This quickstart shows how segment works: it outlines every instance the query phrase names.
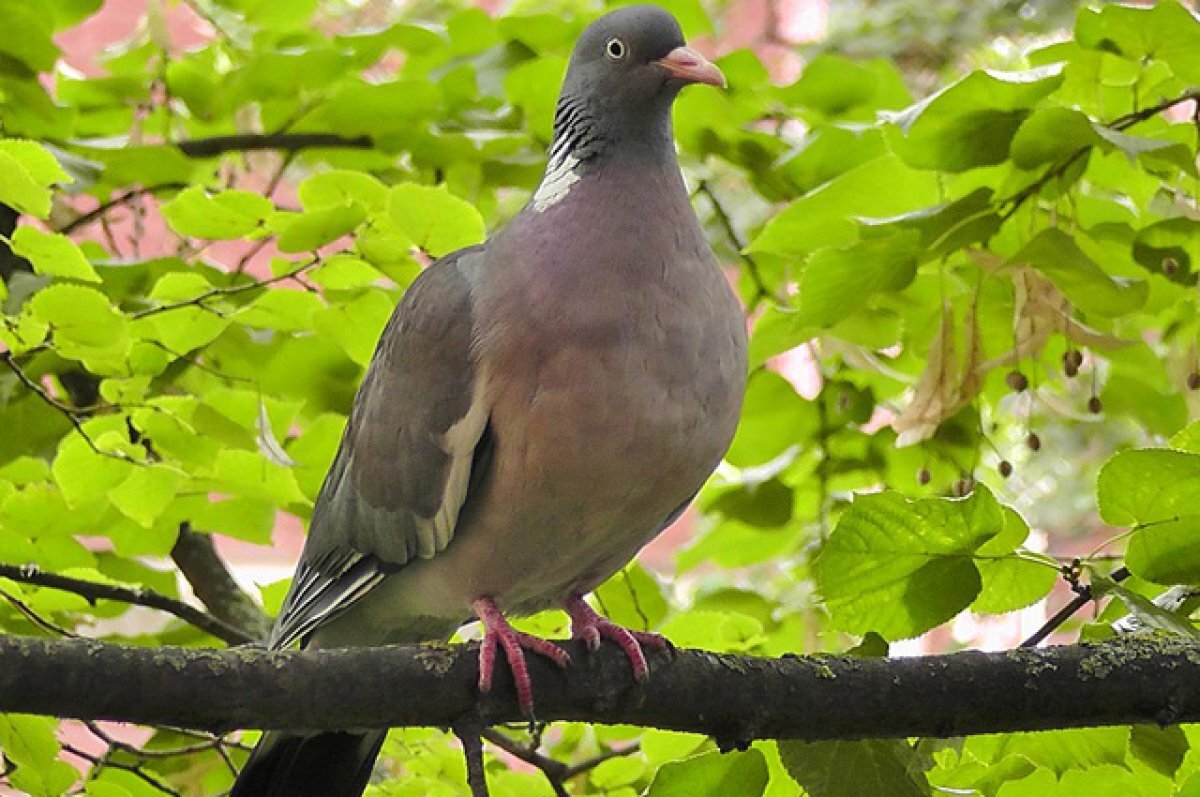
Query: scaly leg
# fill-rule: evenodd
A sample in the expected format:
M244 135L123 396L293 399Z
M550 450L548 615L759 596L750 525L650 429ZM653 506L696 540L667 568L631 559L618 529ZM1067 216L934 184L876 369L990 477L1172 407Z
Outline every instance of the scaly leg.
M618 645L630 661L636 682L644 682L649 676L648 665L642 648L667 649L669 644L665 637L658 634L631 630L615 624L595 612L580 595L574 595L567 602L565 608L572 621L572 639L582 639L591 651L598 649L601 639L609 639Z
M479 656L479 691L485 693L491 690L498 644L502 648L513 674L520 708L525 715L532 716L533 708L533 692L523 650L526 649L550 659L564 669L569 662L569 655L554 643L516 630L511 627L501 611L490 597L481 597L473 602L473 608L484 627L485 632Z

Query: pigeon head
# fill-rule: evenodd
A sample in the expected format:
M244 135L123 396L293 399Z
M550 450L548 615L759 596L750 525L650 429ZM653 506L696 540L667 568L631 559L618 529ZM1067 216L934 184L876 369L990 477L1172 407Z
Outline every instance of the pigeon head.
M653 158L667 156L674 162L670 117L671 103L685 85L699 82L724 88L725 80L720 70L696 51L686 46L679 24L669 13L653 5L630 5L611 12L588 25L575 46L556 109L554 132L545 178L532 200L533 209L540 212L558 203L584 174L614 153Z
M686 45L679 24L669 13L655 6L634 5L618 9L596 20L582 34L575 47L563 88L563 95L605 95L628 105L655 104L664 97L669 101L685 84L704 83L724 87L725 79L719 69Z

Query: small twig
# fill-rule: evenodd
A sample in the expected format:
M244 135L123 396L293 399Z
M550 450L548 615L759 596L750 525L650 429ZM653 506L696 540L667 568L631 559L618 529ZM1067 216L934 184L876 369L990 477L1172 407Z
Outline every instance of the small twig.
M141 318L161 313L168 312L191 306L195 306L210 310L205 304L210 299L235 295L263 288L269 285L294 278L318 264L320 259L315 259L290 271L264 280L254 281L239 285L224 287L215 287L189 299L169 304L144 309L130 314L130 318Z
M567 777L568 767L561 762L543 755L533 747L523 745L494 728L484 728L481 732L482 738L513 756L541 770L554 791L557 797L567 797L568 793L563 784Z
M731 218L722 204L717 198L706 180L700 180L695 193L703 194L709 201L716 217L737 252L739 258L745 263L746 269L755 287L755 294L751 300L750 310L755 309L761 300L772 298L773 294L765 284L757 263L749 254L745 253L746 244L742 241L734 226Z
M483 758L483 749L481 735L485 730L477 718L472 718L455 723L452 729L461 742L466 763L468 784L472 797L489 797Z
M34 393L42 401L63 415L67 419L93 452L100 456L104 456L137 465L137 461L119 452L105 451L99 448L83 427L83 417L99 408L77 409L63 403L49 393L45 388L30 377L13 361L11 352L0 352L0 360L18 379L23 385Z
M98 600L110 600L164 611L230 644L241 644L256 641L249 633L190 605L152 590L144 588L131 588L99 583L43 571L35 565L18 566L0 563L0 577L14 581L73 593L81 596L91 602Z
M158 184L130 189L105 202L101 203L98 207L79 216L58 229L57 232L68 235L85 226L101 218L109 211L115 208L128 203L146 194L153 194L165 191L176 190L181 190L187 187L188 183L172 182L167 182Z
M1093 599L1093 591L1090 585L1082 585L1076 584L1072 587L1076 593L1076 597L1066 604L1052 617L1028 638L1021 643L1019 647L1035 647ZM1131 572L1125 567L1120 567L1112 572L1109 578L1118 583L1128 578Z
M336 148L369 149L375 146L375 142L368 135L349 137L333 133L264 133L260 134L237 134L194 139L177 142L175 146L186 156L196 158L213 157L230 152L273 150L295 152L309 148Z
M159 791L174 797L182 797L181 793L154 777L145 772L141 766L128 764L111 760L108 756L94 756L66 742L61 745L63 751L87 761L100 768L109 767L129 772Z
M610 749L591 758L567 768L564 780L568 780L576 776L589 771L604 762L611 759L635 754L640 751L640 743L634 742L624 747Z
M32 623L43 630L51 634L67 638L78 638L78 635L64 628L41 616L22 600L4 590L0 589L0 595Z

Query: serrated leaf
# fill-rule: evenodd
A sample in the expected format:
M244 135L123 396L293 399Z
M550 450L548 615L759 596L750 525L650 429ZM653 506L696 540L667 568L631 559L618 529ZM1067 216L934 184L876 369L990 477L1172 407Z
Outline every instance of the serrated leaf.
M93 283L100 282L100 277L76 243L64 235L56 233L46 233L28 226L20 226L12 236L13 251L31 262L36 273L51 276L71 278Z
M1003 514L991 493L981 486L967 499L930 499L910 501L893 492L858 496L842 517L813 562L813 574L835 627L858 635L874 631L891 640L915 636L949 619L967 607L979 594L982 579L970 556L1004 528Z
M595 595L607 618L619 625L639 630L649 631L658 627L666 617L668 608L662 586L651 572L634 560L595 590Z
M715 752L706 753L686 760L664 764L657 772L646 797L761 797L766 787L769 776L768 768L761 752L752 749L747 751L723 754Z
M1114 582L1105 585L1105 591L1116 595L1129 612L1138 622L1139 628L1153 629L1175 635L1191 638L1200 637L1200 632L1185 619L1157 605L1153 601Z
M248 305L237 312L236 317L239 322L252 327L292 331L311 329L314 314L325 308L324 304L319 297L307 291L275 288L264 292Z
M11 154L0 151L0 203L10 206L23 213L44 219L49 215L51 204L51 192L47 187L38 183L24 166Z
M286 253L295 253L316 250L352 232L366 217L366 211L361 203L352 202L348 204L322 207L292 216L289 222L282 229L277 240L277 245L280 251Z
M382 210L386 208L388 199L388 188L373 176L364 172L344 170L333 170L312 175L303 180L297 190L302 205L309 210L328 207L340 207L357 201L372 210Z
M36 184L47 187L59 183L70 183L75 180L67 173L54 155L38 142L26 139L0 138L0 152L10 156L20 164Z
M150 528L171 503L180 487L188 478L182 473L170 467L150 465L134 469L126 479L108 492L109 499L121 512L144 528Z
M781 758L788 772L810 797L926 797L931 794L930 786L912 747L905 740L880 740L809 742L791 741L778 743Z
M750 378L740 423L725 460L738 467L748 467L769 462L794 446L802 445L818 426L817 411L813 403L801 398L790 383L777 373L764 370L757 372Z
M171 272L164 275L158 279L150 293L148 298L163 303L171 303L190 300L207 293L212 290L213 286L205 277L200 274L192 272Z
M1200 491L1200 455L1169 449L1141 449L1120 452L1109 459L1101 469L1097 479L1097 497L1100 516L1107 523L1114 526L1129 526L1166 521L1195 511L1195 497Z
M842 321L863 307L864 302L875 293L899 291L910 283L916 272L919 235L914 231L902 231L885 238L867 240L843 249L824 249L814 253L801 275L798 316L794 323L820 328L826 328ZM848 296L855 296L854 302L843 301Z
M453 195L443 186L434 187L410 183L401 183L390 188L388 205L389 214L398 227L414 244L436 257L482 241L485 235L485 225L478 211L469 203Z
M219 240L239 238L248 235L258 229L269 214L275 210L273 204L261 195L242 190L226 190L211 196L200 186L191 186L162 206L162 213L174 231L181 235L205 239Z

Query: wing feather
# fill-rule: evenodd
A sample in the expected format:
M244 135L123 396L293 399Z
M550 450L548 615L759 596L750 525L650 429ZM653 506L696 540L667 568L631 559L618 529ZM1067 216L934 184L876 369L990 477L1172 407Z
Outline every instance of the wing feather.
M489 414L472 362L473 323L470 286L461 267L464 258L478 257L479 246L450 255L424 271L405 294L385 329L356 398L337 454L319 494L301 561L268 643L274 648L285 647L341 613L378 584L390 572L417 558L432 558L451 542L461 507L466 499Z

